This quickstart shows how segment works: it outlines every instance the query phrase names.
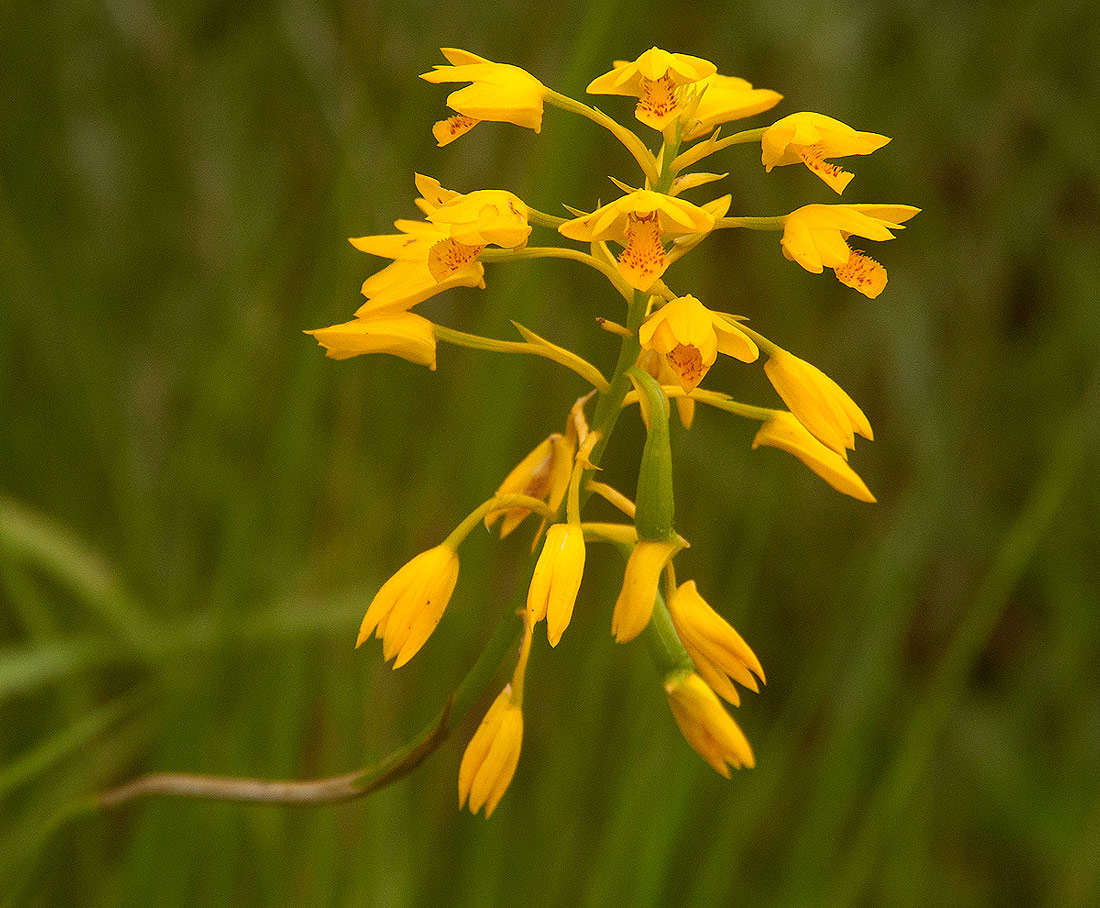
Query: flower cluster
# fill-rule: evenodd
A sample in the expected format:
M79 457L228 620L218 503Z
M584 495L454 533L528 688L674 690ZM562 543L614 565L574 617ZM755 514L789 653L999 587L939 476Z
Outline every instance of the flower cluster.
M716 230L741 228L779 232L781 254L814 274L830 268L840 282L873 300L887 285L886 268L849 244L850 237L887 241L919 210L908 205L808 204L782 216L729 215L730 194L695 205L679 195L725 177L690 168L728 147L759 142L763 169L800 164L839 196L854 178L833 159L872 153L891 140L814 112L793 113L769 125L721 136L723 124L770 110L783 96L719 72L714 63L653 48L591 81L589 94L635 97L634 117L660 135L656 152L636 132L595 108L552 90L524 70L451 48L442 51L447 61L421 77L431 83L462 83L445 101L453 113L432 128L440 147L454 141L483 121L505 122L540 132L545 104L585 117L613 134L642 170L636 187L612 178L622 195L590 211L569 208L571 219L540 212L503 188L458 193L423 175L414 177L422 220L396 220L396 234L352 238L356 249L391 261L362 284L363 303L348 322L310 331L334 360L383 351L435 369L437 341L488 351L542 356L568 368L592 388L573 405L560 432L551 433L517 464L492 496L471 512L443 542L413 558L383 585L365 612L356 646L380 637L384 658L399 668L416 655L439 624L459 578L459 546L480 522L506 537L534 513L541 517L532 545L540 551L532 569L514 672L470 740L459 770L460 805L490 815L507 789L518 763L522 743L524 683L537 625L545 620L548 643L555 648L568 629L580 592L589 544L604 543L618 550L625 562L622 587L610 613L610 631L620 644L646 635L676 724L689 744L719 773L754 764L752 748L721 700L739 706L738 686L757 692L765 677L761 663L737 631L703 599L694 580L676 581L675 561L689 543L675 528L669 402L675 401L681 424L690 428L698 403L761 423L751 447L770 446L789 452L838 491L865 502L876 500L847 460L857 435L871 440L872 428L863 411L835 381L732 315L668 286L667 270ZM517 324L521 340L484 338L431 322L411 309L452 287L485 288L485 266L528 258L566 258L597 270L627 303L624 323L597 317L598 326L619 338L620 350L611 377L569 350ZM621 411L636 403L647 430L633 498L595 478ZM749 365L764 359L764 372L786 409L751 405L702 385L720 353ZM583 514L594 495L623 513L621 522L588 521ZM528 246L533 225L583 245Z

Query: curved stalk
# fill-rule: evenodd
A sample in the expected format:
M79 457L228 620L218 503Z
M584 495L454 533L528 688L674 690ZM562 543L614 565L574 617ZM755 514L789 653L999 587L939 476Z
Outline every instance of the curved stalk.
M507 610L480 656L437 715L413 738L381 760L367 767L337 776L307 780L276 780L176 773L157 773L146 775L100 794L96 799L96 806L106 809L118 807L140 798L155 795L181 796L191 798L306 806L335 803L361 797L404 777L443 743L453 729L479 700L508 652L514 650L521 631L514 626L515 614Z
M680 398L690 399L724 411L750 419L761 421L766 421L782 411L745 404L734 400L723 393L697 388L691 392L685 392L680 385L662 385L661 389L669 399ZM637 392L632 391L624 396L622 406L629 406L639 402Z
M672 169L674 173L678 173L708 156L736 144L741 144L759 141L767 127L738 132L721 139L717 139L717 131L709 138L696 144L681 154L672 161Z
M566 367L601 391L606 390L608 386L608 381L597 368L573 352L548 342L518 325L515 326L526 336L537 338L537 342L529 341L504 341L467 333L436 324L434 328L437 340L468 348L494 352L533 355L549 359Z
M527 214L529 223L551 228L556 230L559 225L566 222L567 219L551 215L528 206Z
M731 228L742 228L761 231L780 231L784 229L787 216L766 217L733 216L717 218L716 229Z
M625 284L616 268L587 253L574 249L550 246L552 247L527 247L510 250L504 249L484 249L478 258L483 262L492 263L543 258L552 258L565 259L579 262L598 271L606 277L620 293L625 295Z
M569 112L576 113L589 119L611 132L635 159L648 179L655 181L657 174L657 168L655 158L636 134L599 110L554 91L550 91L545 100L551 104Z

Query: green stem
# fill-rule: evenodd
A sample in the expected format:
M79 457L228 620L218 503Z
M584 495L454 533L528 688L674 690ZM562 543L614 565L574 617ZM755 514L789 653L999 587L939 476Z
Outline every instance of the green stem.
M525 341L505 341L467 333L437 324L433 324L436 339L464 347L492 352L511 353L540 356L565 366L587 381L599 390L605 390L609 384L597 368L571 351L548 342L518 325L517 329L528 334L532 338L537 338L539 342Z
M664 395L670 399L685 398L746 418L759 421L766 421L784 411L750 405L733 400L723 393L697 388L691 392L686 392L678 385L662 385L661 389ZM638 396L635 391L625 395L622 403L624 407L638 403Z
M673 172L678 173L708 156L736 144L741 144L759 141L767 127L738 132L722 139L709 138L696 144L675 159L672 163Z
M585 252L564 247L526 247L509 250L503 249L484 249L479 256L481 261L492 263L544 258L553 258L570 260L582 263L598 271L610 280L618 288L623 283L620 275L615 268Z
M663 679L674 673L680 674L694 671L693 661L677 635L671 616L662 593L658 590L656 596L652 617L644 632L646 642L659 673Z
M640 396L644 398L647 417L647 434L638 474L635 521L639 539L663 541L674 537L673 521L674 506L671 453L666 399L656 379L633 365L628 372Z
M455 550L482 520L492 511L518 507L526 508L551 520L556 514L542 500L521 494L506 494L496 496L484 502L472 511L452 532L442 544Z
M551 215L528 206L528 219L529 223L554 229L567 221L568 219Z
M149 774L99 795L95 802L99 808L115 808L141 797L160 794L205 799L307 806L340 802L360 797L385 786L407 775L443 742L479 700L507 654L514 649L520 635L514 624L515 615L510 610L505 612L484 650L440 711L416 736L375 764L344 775L308 780L276 780L185 774Z
M637 135L597 109L551 90L544 100L562 109L585 117L611 132L634 158L648 179L654 180L657 173L656 163L652 154Z
M608 389L600 395L596 408L592 428L602 434L593 450L590 460L597 467L619 417L624 399L632 386L626 372L636 361L641 351L637 335L645 316L648 294L635 290L629 307L626 327L629 333L622 338L619 354ZM586 501L589 494L586 489Z
M729 228L742 228L761 231L780 231L784 229L788 215L772 217L754 217L744 216L718 218L716 224L716 229Z

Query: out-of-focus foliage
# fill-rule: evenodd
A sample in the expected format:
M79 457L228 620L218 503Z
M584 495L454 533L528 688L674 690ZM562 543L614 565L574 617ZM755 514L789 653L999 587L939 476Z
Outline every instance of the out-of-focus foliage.
M528 6L127 0L71 0L0 7L0 728L0 891L15 904L730 904L1095 904L1100 898L1100 547L1097 542L1100 315L1100 63L1096 11L1087 3L664 4L597 0L533 12ZM490 822L457 813L455 740L404 781L360 802L315 811L152 800L109 816L66 820L70 804L107 785L148 769L286 776L322 775L361 766L397 745L437 710L527 578L525 542L473 540L445 623L410 667L390 673L374 650L353 652L354 629L377 585L412 554L436 543L547 432L557 428L581 385L549 363L442 349L436 374L386 356L331 363L300 330L344 319L374 262L343 242L412 214L414 169L457 189L505 187L547 212L607 200L634 165L592 124L549 110L542 135L489 123L442 151L430 139L445 93L416 79L448 44L523 66L549 85L579 96L588 79L653 44L698 55L787 97L776 114L815 109L896 140L859 164L844 201L913 203L925 209L899 240L875 249L892 277L875 303L782 260L775 235L726 231L668 275L712 307L747 314L759 329L833 375L871 416L877 440L852 456L880 502L870 507L837 495L786 455L747 448L754 427L708 410L676 438L679 529L700 543L681 561L762 658L771 683L736 712L756 746L758 768L722 781L682 743L640 646L614 647L607 629L621 565L592 556L573 624L555 652L538 646L531 664L524 754L511 789ZM454 291L424 309L461 329L506 337L512 317L608 366L616 341L591 330L594 315L621 316L614 294L572 263L541 261L490 270L488 291ZM765 174L751 145L723 153L736 214L777 214L829 192L800 167ZM725 363L707 381L751 400L776 402L757 370ZM630 475L641 437L632 416L609 452L607 479ZM628 118L629 100L604 98L599 106Z

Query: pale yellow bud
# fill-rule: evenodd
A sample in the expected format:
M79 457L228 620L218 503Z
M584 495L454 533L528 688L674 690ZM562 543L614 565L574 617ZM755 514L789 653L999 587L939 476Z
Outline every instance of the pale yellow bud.
M555 648L571 619L582 578L586 555L583 530L579 524L555 524L548 529L542 551L534 570L527 598L527 609L535 622L547 618L547 637L551 646Z
M394 668L399 668L410 660L425 643L438 624L454 590L459 572L459 559L456 551L448 545L439 545L418 555L406 564L385 583L373 599L363 618L356 643L357 648L370 637L372 632L383 641L384 660L395 659Z
M754 757L748 741L737 724L722 705L715 693L696 673L667 679L665 690L676 722L689 745L717 772L728 779L730 775L729 766L737 768L754 766Z
M476 814L484 805L486 818L491 816L513 777L521 751L523 731L522 709L513 699L510 683L494 701L466 748L460 765L458 783L460 809L468 804L470 811Z

